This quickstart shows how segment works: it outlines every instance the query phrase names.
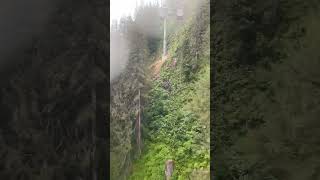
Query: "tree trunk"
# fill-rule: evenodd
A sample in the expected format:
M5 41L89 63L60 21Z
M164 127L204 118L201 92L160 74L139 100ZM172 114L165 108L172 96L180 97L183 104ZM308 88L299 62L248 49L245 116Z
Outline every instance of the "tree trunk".
M141 99L140 88L139 90L139 105L138 120L138 152L140 156L141 153Z

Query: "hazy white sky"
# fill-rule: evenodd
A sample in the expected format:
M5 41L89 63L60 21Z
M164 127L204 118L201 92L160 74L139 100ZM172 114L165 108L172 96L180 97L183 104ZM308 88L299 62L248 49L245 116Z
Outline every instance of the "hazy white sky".
M145 3L158 1L156 0L110 0L110 17L111 21L115 19L118 20L123 16L129 16L130 14L132 17L136 6L136 3L138 3L138 6L142 1ZM159 2L161 1L159 0L158 0Z

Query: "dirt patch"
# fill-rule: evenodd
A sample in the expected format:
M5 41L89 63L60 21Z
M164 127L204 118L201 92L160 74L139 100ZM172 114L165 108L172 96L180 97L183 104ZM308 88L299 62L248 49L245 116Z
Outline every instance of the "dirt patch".
M150 71L151 70L153 78L154 77L158 77L158 76L160 72L161 68L166 60L168 59L168 55L167 57L166 55L162 61L162 58L161 58L156 61L151 65L149 67Z

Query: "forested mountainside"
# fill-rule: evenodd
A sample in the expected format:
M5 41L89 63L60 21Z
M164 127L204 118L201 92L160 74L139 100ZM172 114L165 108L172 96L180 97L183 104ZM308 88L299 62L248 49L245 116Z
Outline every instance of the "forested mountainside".
M282 180L314 180L320 178L319 167L319 146L320 84L320 53L319 49L320 37L319 33L320 27L319 1L313 0L272 0L268 1L256 0L218 0L213 2L211 14L212 20L212 37L211 41L213 66L212 103L213 111L211 124L212 132L211 146L213 163L213 179L218 180L234 179L259 180L263 179Z
M210 158L209 153L210 142L209 133L210 124L209 119L210 61L209 36L210 28L209 1L203 1L185 14L189 13L184 20L180 21L169 19L168 24L168 54L165 61L161 61L162 45L162 28L158 5L148 5L137 9L134 21L130 18L123 18L119 25L114 25L113 38L122 36L114 46L125 47L119 44L126 42L123 38L129 40L129 51L125 51L128 58L126 67L114 77L111 83L111 155L110 169L112 180L125 179L139 180L144 179L165 179L165 161L174 160L174 173L172 179L209 179ZM196 4L191 0L185 3L190 6ZM117 58L126 57L122 53L121 56L113 56Z
M106 91L108 82L108 40L107 36L109 27L107 18L108 10L108 2L103 0L88 1L84 0L65 0L56 2L51 14L43 23L43 30L28 37L31 41L16 49L12 56L6 57L5 61L10 62L5 68L1 68L0 97L1 114L0 133L0 179L7 180L52 180L56 179L63 180L108 179L105 168L108 164L107 153L107 131L106 110L107 106ZM14 6L24 7L21 3L16 5L17 2L12 2L12 13L18 13ZM21 29L11 29L18 34L29 28L25 27ZM36 5L35 11L46 11ZM12 19L13 23L21 23L19 19ZM24 11L22 16L28 16L30 12Z

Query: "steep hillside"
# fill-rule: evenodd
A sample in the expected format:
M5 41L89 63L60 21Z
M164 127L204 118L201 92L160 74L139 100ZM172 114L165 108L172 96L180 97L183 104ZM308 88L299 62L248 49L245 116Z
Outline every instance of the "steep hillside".
M163 24L159 14L159 6L150 4L137 9L133 22L130 18L120 20L119 26L115 23L113 31L129 41L128 50L128 57L126 66L120 74L112 80L111 91L111 179L138 179L164 179L165 161L171 159L175 162L174 179L184 179L190 176L198 176L202 174L209 178L209 97L209 31L209 2L192 7L199 9L191 14L191 6L197 4L191 0L186 3L190 9L187 9L185 19L178 21L174 17L168 19L168 55L165 61L161 61ZM120 53L118 57L124 56Z
M159 17L156 10L158 7L151 5L139 9L134 21L130 18L122 19L118 28L114 28L111 36L113 35L120 36L128 42L125 52L117 49L120 53L118 59L113 59L116 63L123 62L126 64L122 71L118 70L118 76L114 76L111 82L111 89L110 110L111 114L110 125L110 158L111 156L110 165L111 179L118 180L126 179L129 174L133 159L138 155L138 148L136 139L137 135L135 127L137 123L137 115L139 111L139 99L143 109L144 100L144 95L148 88L147 67L151 60L149 57L151 51L148 45L150 41L156 41L155 37L150 35L149 31L141 31L142 25L140 24L144 19L146 17L155 19ZM116 43L111 40L111 47ZM129 53L124 56L123 53ZM123 59L124 57L128 59Z
M215 180L236 179L242 179L259 180L263 179L282 180L286 179L295 180L303 179L310 180L319 178L319 166L316 162L319 158L318 153L319 143L319 124L318 119L320 111L319 106L319 51L317 45L319 41L318 31L320 26L319 21L319 2L311 0L307 1L298 0L290 1L285 0L263 1L256 0L234 1L217 1L213 15L214 36L212 40L214 68L213 101L213 116L212 121L213 137L212 142L213 160L215 168L213 174Z
M34 33L32 40L32 46L19 48L9 60L11 67L1 71L0 102L1 109L0 138L0 179L48 180L103 179L107 178L105 167L108 161L106 152L107 142L106 104L107 100L106 87L108 80L107 73L108 69L107 60L107 35L108 23L106 19L108 8L107 2L99 0L91 1L79 0L66 0L52 9L52 16L43 22L43 33ZM22 14L31 19L38 14L28 9L33 3L21 9L27 10ZM48 11L37 6L35 11ZM24 29L12 29L12 34ZM14 2L4 2L14 7ZM27 23L20 26L27 26Z
M186 179L193 176L199 176L198 174L203 173L201 180L209 179L209 143L210 145L209 130L210 125L209 120L209 109L210 83L209 50L209 11L208 6L203 5L200 12L179 30L172 34L169 39L169 47L168 58L161 67L159 74L149 74L153 80L151 87L147 94L143 120L145 127L143 133L144 141L144 149L140 158L135 161L130 178L135 180L146 179L163 179L165 175L164 173L166 160L172 159L175 165L173 179Z

